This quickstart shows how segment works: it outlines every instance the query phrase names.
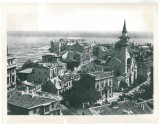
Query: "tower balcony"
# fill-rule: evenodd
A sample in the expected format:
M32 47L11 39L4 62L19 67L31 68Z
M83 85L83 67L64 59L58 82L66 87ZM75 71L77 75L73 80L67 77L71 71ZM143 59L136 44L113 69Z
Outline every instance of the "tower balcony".
M11 64L13 65L9 65L8 64L7 69L16 68L17 65L15 64Z

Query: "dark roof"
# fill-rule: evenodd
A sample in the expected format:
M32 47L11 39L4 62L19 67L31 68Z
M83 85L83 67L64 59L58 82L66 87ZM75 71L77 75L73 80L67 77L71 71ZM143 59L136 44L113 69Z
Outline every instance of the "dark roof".
M66 52L67 54L67 56L65 60L64 59L65 62L76 61L75 58L75 56L80 55L82 55L82 53L75 51L70 50Z
M29 68L22 70L17 73L20 73L28 74L32 73L33 69L34 68Z
M14 105L20 107L24 108L29 109L33 107L40 106L38 105L43 105L45 104L54 102L56 100L51 99L38 96L33 96L33 98L31 94L22 94L21 92L15 91L8 99L8 104Z
M72 61L74 61L74 55L75 55L74 51L68 51L66 60L67 62Z
M139 62L139 66L142 67L144 67L148 69L152 67L153 66L153 62L151 61L148 61L144 62Z
M19 86L15 89L19 91L20 91L24 90L22 91L26 90L27 86L29 89L30 90L31 90L35 88L35 87L36 86L23 84Z

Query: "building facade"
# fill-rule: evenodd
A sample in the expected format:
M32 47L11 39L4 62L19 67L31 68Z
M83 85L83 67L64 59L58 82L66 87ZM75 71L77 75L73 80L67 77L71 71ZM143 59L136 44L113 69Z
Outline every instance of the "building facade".
M48 50L52 53L57 53L57 54L65 50L66 48L67 42L63 39L61 39L57 41L52 42L54 41L51 41L51 48Z
M42 56L42 62L45 63L56 63L60 62L61 58L61 56L54 53L48 53Z
M101 93L102 99L103 100L107 99L111 97L113 97L113 77L114 77L112 72L107 72L95 71L97 72L93 72L89 74L95 78L95 89Z
M50 65L52 66L45 64L47 65L43 64L40 64L42 65L38 65L40 66L35 68L31 71L33 72L27 76L27 81L30 82L39 83L43 83L50 79L51 79L57 76L57 70L56 66Z
M9 54L7 54L7 88L8 92L15 88L16 84L16 66L15 57L13 55Z

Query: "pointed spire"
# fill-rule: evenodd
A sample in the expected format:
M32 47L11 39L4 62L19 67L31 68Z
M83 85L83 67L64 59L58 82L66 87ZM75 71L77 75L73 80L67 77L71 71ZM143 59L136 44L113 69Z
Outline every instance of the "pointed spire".
M124 24L122 33L127 33L126 25L126 21L124 19Z

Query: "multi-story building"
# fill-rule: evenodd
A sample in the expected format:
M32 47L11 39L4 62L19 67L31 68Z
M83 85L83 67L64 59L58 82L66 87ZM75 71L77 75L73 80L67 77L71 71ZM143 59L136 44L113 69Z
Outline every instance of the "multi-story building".
M107 99L111 97L113 97L113 77L114 77L112 72L108 72L96 71L97 72L92 72L89 74L95 78L95 89L101 93L102 99Z
M112 51L105 46L101 45L97 45L93 47L93 54L99 58L102 59L107 57Z
M52 53L59 53L65 50L66 48L67 42L63 39L61 39L57 41L52 42L54 41L51 41L51 48L48 50Z
M62 97L57 95L53 95L48 93L42 92L38 92L38 93L31 91L33 92L29 92L28 90L24 91L14 91L8 98L8 114L11 115L61 115L60 101L62 100Z
M81 53L82 53L81 64L84 64L90 61L91 59L91 45L88 44L84 42L78 43L80 42L76 42L72 47L73 52L74 51L77 51Z
M54 53L48 53L42 56L42 62L45 63L56 63L60 62L61 58L61 56Z
M15 57L11 54L7 54L7 88L8 92L15 88L16 84L16 66Z
M68 38L66 39L61 39L57 41L53 42L52 40L51 45L50 52L63 55L68 55L65 53L68 53L68 51L72 51L75 52L74 55L78 53L80 53L81 57L80 58L80 64L84 64L89 61L91 60L91 45L86 43L84 39L80 38ZM43 56L43 60L42 58L43 61L47 59L48 60L49 55L47 55ZM64 58L64 57L65 56L61 57ZM51 53L50 56L51 58ZM59 58L58 56L57 58ZM53 57L53 54L52 55Z
M60 94L66 91L66 90L70 90L68 89L72 88L72 80L69 76L65 75L64 75L60 77L58 77L58 76L53 78L49 80L45 83L42 85L42 90L50 93L57 94L59 95Z

